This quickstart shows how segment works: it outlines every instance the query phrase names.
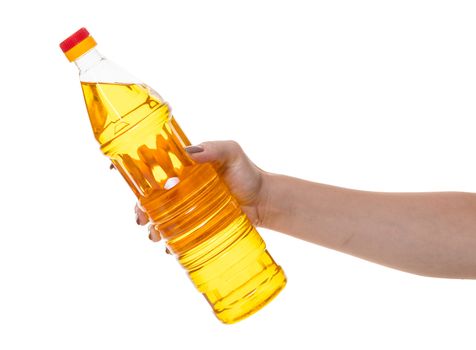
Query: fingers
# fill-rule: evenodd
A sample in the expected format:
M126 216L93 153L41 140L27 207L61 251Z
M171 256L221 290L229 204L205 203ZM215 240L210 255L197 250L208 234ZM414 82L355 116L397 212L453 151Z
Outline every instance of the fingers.
M155 225L151 224L150 226L149 224L149 239L154 242L157 242L161 240L161 238L160 234L156 228ZM166 246L165 251L166 253L170 255L171 253L167 247Z
M149 221L149 219L146 213L140 209L140 208L137 203L135 206L136 220L137 224L142 226L146 225ZM149 228L149 239L155 242L159 242L161 238L159 232L155 229L155 225L154 224L150 224L148 230Z
M243 155L243 151L238 143L234 141L208 141L202 143L198 145L194 145L185 147L185 149L192 159L199 163L210 162L214 162L218 163L222 165L231 163Z
M149 219L146 213L140 209L140 208L137 203L135 206L136 220L137 224L142 226L147 224L149 221ZM156 228L154 224L150 224L148 228L149 232L149 239L154 242L157 242L161 240L161 238L160 234ZM166 252L167 254L171 254L169 250L166 247Z
M142 226L148 223L149 219L146 213L139 208L138 204L135 205L136 222L137 224Z
M149 225L149 239L154 242L158 242L161 239L160 234L156 229L154 224L150 224L152 225Z
M226 168L238 159L244 156L244 153L239 144L234 141L207 141L209 142L204 142L198 145L193 145L185 147L186 151L193 160L199 163L211 162L217 164L221 167ZM144 225L148 223L149 219L145 212L141 210L139 206L136 203L135 210L137 224ZM152 223L149 227L149 239L154 242L157 242L161 240L160 234L156 228ZM166 253L170 254L170 252L166 247Z

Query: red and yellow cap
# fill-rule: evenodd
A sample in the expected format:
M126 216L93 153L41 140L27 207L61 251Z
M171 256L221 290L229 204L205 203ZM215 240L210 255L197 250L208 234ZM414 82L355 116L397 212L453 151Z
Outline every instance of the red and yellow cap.
M70 62L74 61L83 54L96 46L97 44L93 37L89 33L86 28L83 27L62 42L60 43L60 47Z

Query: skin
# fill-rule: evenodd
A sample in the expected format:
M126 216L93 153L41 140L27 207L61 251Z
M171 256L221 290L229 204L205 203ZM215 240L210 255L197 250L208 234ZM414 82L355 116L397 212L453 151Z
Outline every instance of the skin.
M190 155L197 163L212 162L254 225L278 231L294 237L399 270L425 276L449 278L476 279L476 194L461 192L448 192L396 193L361 191L311 182L287 176L269 173L256 166L243 151L239 144L233 141L215 141L185 148ZM147 225L148 217L136 205L137 224ZM151 224L149 238L154 241L161 240L158 233Z

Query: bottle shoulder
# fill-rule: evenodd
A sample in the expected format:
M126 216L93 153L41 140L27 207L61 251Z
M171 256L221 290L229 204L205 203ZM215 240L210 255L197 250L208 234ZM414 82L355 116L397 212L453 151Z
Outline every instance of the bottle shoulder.
M100 83L113 83L132 84L136 84L140 85L143 84L140 80L125 70L120 67L115 63L108 59L103 57L99 60L93 64L85 67L79 71L79 77L81 82Z

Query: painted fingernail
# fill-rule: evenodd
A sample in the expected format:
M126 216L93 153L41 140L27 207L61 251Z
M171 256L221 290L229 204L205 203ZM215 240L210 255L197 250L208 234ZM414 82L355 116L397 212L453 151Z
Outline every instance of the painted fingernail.
M115 166L111 163L109 168L112 170L115 169Z
M193 145L185 147L186 152L190 154L203 152L204 150L203 146L197 145Z
M171 254L171 252L170 251L166 246L165 250L166 254L172 255Z
M135 216L136 214L136 221L137 225L140 225L139 214L136 212Z

